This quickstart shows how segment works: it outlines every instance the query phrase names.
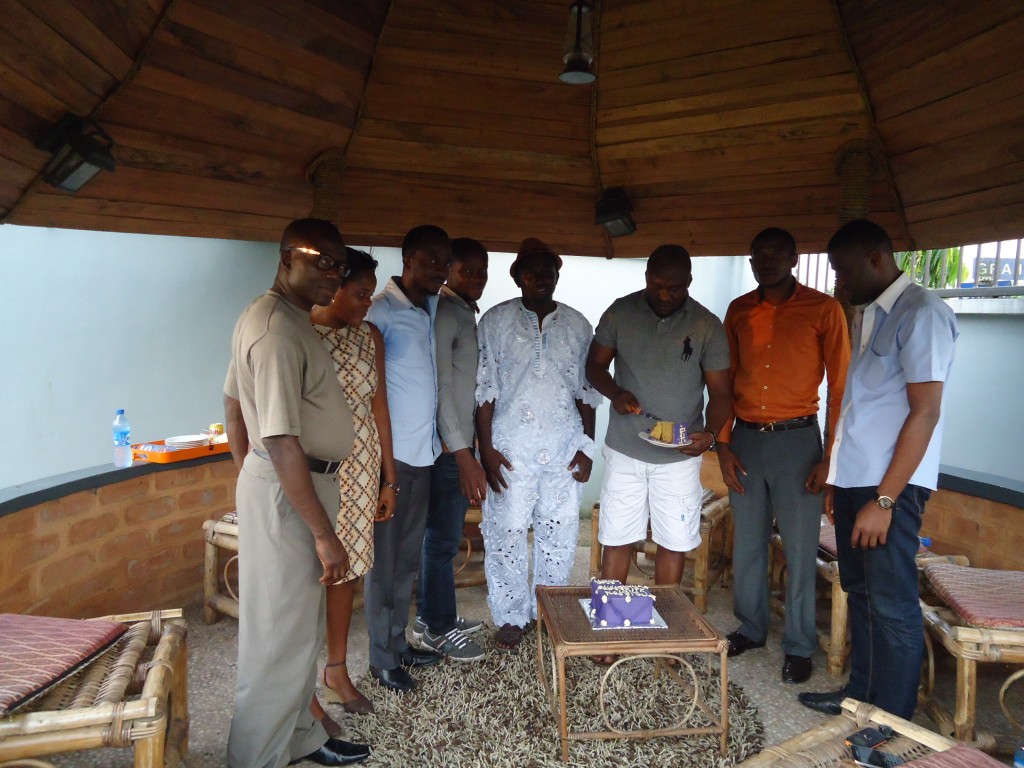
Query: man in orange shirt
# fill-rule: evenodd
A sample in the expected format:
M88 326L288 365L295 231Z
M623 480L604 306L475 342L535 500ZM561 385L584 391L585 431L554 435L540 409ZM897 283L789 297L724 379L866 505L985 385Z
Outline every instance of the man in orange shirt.
M734 612L741 626L728 635L730 657L765 645L769 621L768 546L774 518L781 534L787 563L786 617L782 645L785 659L782 670L783 682L806 682L812 671L811 657L817 647L815 624L815 555L819 538L821 502L816 496L825 487L835 423L839 415L850 356L850 347L844 312L836 299L798 283L793 273L798 258L795 239L785 230L769 227L752 240L750 263L759 288L732 301L724 323L729 342L736 421L722 429L717 446L722 475L729 490L735 525L734 559L735 567ZM825 373L829 388L829 420L824 448L818 424L818 390Z

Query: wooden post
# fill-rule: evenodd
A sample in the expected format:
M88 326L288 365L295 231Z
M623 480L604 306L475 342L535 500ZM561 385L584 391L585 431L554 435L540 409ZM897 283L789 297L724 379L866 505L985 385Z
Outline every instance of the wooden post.
M306 176L313 186L314 200L310 217L324 219L330 221L340 228L340 181L345 165L344 150L332 147L319 155L309 166L306 171Z

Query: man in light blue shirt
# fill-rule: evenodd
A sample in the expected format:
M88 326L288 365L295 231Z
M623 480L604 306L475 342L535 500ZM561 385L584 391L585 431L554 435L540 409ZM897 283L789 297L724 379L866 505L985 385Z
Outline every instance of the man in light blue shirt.
M415 680L404 668L434 663L442 657L435 652L410 648L405 637L413 581L418 570L430 495L431 468L440 452L440 441L434 424L437 405L437 367L433 324L440 290L448 275L451 258L450 240L443 229L425 224L409 231L403 240L403 271L401 277L392 277L374 300L366 319L378 327L384 339L387 398L391 420L399 491L393 518L374 524L374 566L365 578L365 609L369 638L369 667L371 675L384 686L403 692L415 687Z
M826 491L825 512L835 524L842 586L849 595L851 635L851 675L846 687L837 692L799 694L800 703L827 714L838 714L843 696L865 701L909 720L915 708L924 641L923 623L918 604L918 577L915 559L924 505L937 484L942 430L941 410L943 390L952 366L957 329L955 315L941 299L911 281L896 265L890 238L882 227L861 219L841 227L829 242L828 255L837 277L837 291L859 307L853 325L852 354Z

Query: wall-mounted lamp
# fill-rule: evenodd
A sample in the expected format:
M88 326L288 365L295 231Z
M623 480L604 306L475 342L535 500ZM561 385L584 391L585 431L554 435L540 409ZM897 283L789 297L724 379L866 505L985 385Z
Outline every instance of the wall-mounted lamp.
M58 121L38 144L38 148L54 154L43 171L43 180L59 189L74 193L80 189L101 170L114 171L116 163L112 154L114 143L110 136L94 122L68 113Z
M595 224L602 224L613 238L631 234L637 230L637 226L631 215L632 206L624 190L620 187L606 189L596 207L595 218Z
M562 82L573 84L590 84L597 78L590 68L594 57L592 8L589 0L575 0L570 7L570 18L563 48L563 60L566 66L559 78Z

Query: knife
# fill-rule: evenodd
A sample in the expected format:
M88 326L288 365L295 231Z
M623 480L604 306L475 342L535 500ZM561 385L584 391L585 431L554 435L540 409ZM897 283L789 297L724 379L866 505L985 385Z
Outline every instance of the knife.
M666 421L656 416L645 410L641 409L637 414L657 422Z

